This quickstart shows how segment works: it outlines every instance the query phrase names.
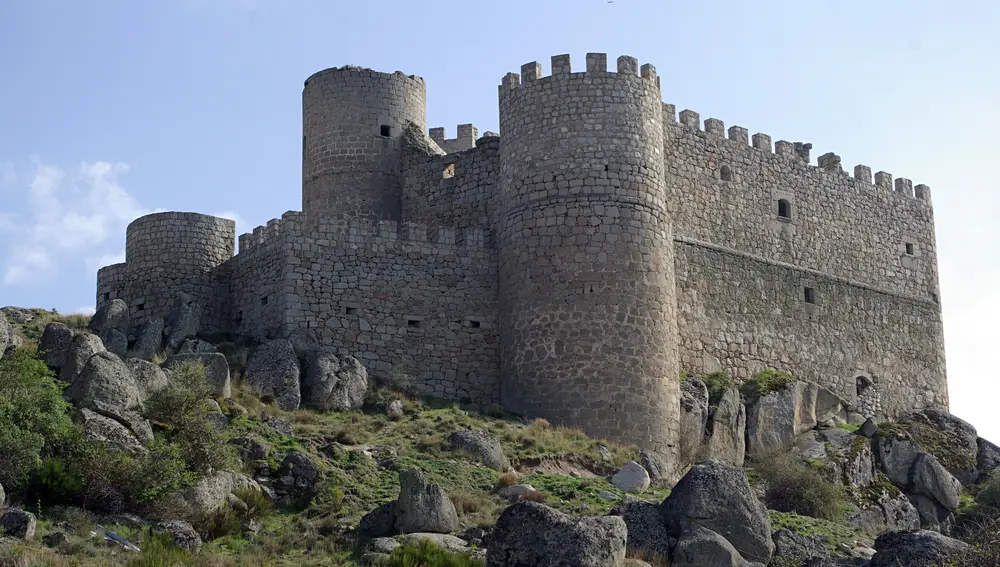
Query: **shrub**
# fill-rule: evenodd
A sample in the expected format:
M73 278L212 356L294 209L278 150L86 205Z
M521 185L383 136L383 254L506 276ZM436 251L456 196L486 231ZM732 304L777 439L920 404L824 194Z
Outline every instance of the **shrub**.
M954 558L955 564L964 567L994 567L1000 564L1000 512L983 516L980 520L963 527L952 535L972 546L972 551L959 558Z
M234 495L247 505L247 509L244 515L247 519L251 519L258 520L270 514L273 509L273 504L262 490L257 489L250 486L243 486L235 490Z
M793 376L789 373L775 370L776 369L766 369L741 385L740 390L744 397L751 400L783 389L794 380Z
M707 375L700 378L707 387L709 394L709 401L710 405L717 405L723 394L727 390L737 386L737 382L727 373L723 371L719 371Z
M985 481L980 484L978 492L975 499L977 504L982 506L986 506L1000 510L1000 468L990 473Z
M57 457L53 457L43 461L41 465L37 470L34 485L35 491L45 502L50 504L71 502L84 493L85 486L83 473L78 462Z
M86 507L116 514L126 508L152 509L194 482L198 476L187 468L177 446L156 438L145 454L133 455L96 444L88 446L81 457L86 488L83 495Z
M152 395L145 405L145 416L166 429L168 439L176 445L182 458L193 471L203 474L235 466L236 460L234 448L226 443L224 438L207 418L204 405L206 400L211 397L212 391L206 378L204 366L198 362L189 362L174 367L173 378L169 386Z
M518 473L514 471L507 471L500 475L496 483L498 488L501 488L516 485L520 478Z
M483 567L484 563L471 557L467 554L452 554L429 540L422 539L420 540L412 541L395 549L386 563L386 567Z
M0 361L0 453L3 457L3 465L0 469L0 484L10 490L17 491L25 486L32 470L41 465L43 457L52 455L78 431L69 416L70 405L62 399L62 386L43 362L37 359L34 353L20 348Z
M757 477L765 484L765 502L768 508L782 512L793 512L798 514L826 520L839 520L843 514L845 503L845 497L841 486L827 481L816 469L805 465L794 456L787 454L773 454L760 457L754 460L752 465Z

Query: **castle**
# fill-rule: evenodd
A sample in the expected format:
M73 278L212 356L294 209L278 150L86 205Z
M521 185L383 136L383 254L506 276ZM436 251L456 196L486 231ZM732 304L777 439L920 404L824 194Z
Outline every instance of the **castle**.
M605 54L587 54L585 71L572 71L569 55L553 56L548 77L534 61L503 77L499 90L500 136L460 124L456 139L426 125L424 79L351 67L323 70L306 79L303 94L302 208L239 237L239 255L234 255L234 222L195 213L162 212L137 219L126 230L126 261L98 271L97 305L122 297L136 322L167 315L179 290L198 298L207 327L266 339L313 332L325 349L357 357L377 377L410 376L421 393L503 407L668 453L676 443L680 371L707 373L723 370L742 380L770 366L828 386L864 414L890 418L910 409L948 405L932 205L929 188L859 164L849 176L831 152L810 163L810 145L776 140L744 129L663 103L655 68L623 55L611 73Z

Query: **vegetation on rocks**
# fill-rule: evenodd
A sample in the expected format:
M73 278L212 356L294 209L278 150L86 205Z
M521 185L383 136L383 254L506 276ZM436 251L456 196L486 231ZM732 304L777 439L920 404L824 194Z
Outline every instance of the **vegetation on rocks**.
M842 520L846 503L842 487L827 480L816 467L805 464L796 455L785 454L770 454L753 459L750 465L756 474L754 478L759 480L764 488L764 500L769 509L832 521Z

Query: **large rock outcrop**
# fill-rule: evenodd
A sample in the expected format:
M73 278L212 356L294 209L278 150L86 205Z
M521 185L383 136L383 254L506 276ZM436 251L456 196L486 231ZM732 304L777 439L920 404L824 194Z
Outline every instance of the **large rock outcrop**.
M767 563L773 552L770 525L766 511L751 488L743 471L730 463L722 461L708 461L694 466L678 483L660 506L671 535L683 539L684 532L693 524L712 530L727 540L747 561Z
M453 450L469 455L485 466L502 472L510 469L511 465L499 441L488 433L484 431L463 430L455 432L448 438Z
M307 356L305 372L302 379L302 403L307 407L321 411L345 411L359 408L363 405L368 389L368 374L366 369L356 358L317 351L312 351Z
M932 531L921 530L913 532L887 532L879 536L875 542L876 553L867 567L939 567L947 565L960 565L959 561L971 548L965 543Z
M935 409L926 409L910 413L900 418L895 425L895 429L905 431L909 438L914 441L921 450L934 455L947 470L964 485L974 484L978 479L977 457L979 451L977 430L970 424L947 412Z
M101 336L108 331L112 330L116 330L122 333L127 333L130 325L130 318L129 309L126 303L121 299L116 298L104 304L92 317L89 322L88 327L95 335Z
M9 324L6 318L6 315L0 312L0 360L3 356L7 349L9 330Z
M89 361L91 357L98 353L106 351L103 343L98 336L85 332L76 334L72 339L68 352L63 360L59 375L61 381L72 384Z
M816 426L816 402L820 387L812 383L793 381L780 389L761 396L749 406L747 414L747 454L752 455L765 455L775 452L784 452L791 449L798 437Z
M428 532L433 533L449 533L457 531L459 527L457 512L446 492L438 485L428 483L422 471L416 468L410 468L399 473L400 491L395 507L395 529L400 533Z
M55 322L45 325L37 350L39 359L46 363L49 368L57 372L65 365L70 352L74 337L73 331L63 323Z
M165 321L163 333L168 347L172 352L176 352L182 342L186 339L195 337L200 329L202 313L202 305L192 296L183 292L179 292L176 299L175 305Z
M300 363L291 343L283 338L267 342L256 349L250 358L245 371L245 382L265 399L273 399L281 409L288 411L298 409L301 402L300 373Z
M632 497L626 497L624 501L609 512L609 516L619 516L625 521L627 532L627 553L629 557L640 558L649 561L661 560L669 557L672 549L676 542L668 533L663 515L658 504Z
M588 517L579 518L568 516L539 503L522 501L507 508L500 516L489 539L486 566L494 567L622 567L625 561L627 532L625 521L618 516Z
M696 378L688 378L681 383L680 415L679 432L679 447L678 458L681 466L687 466L695 461L701 450L706 428L709 412L709 393L705 383Z
M718 404L711 413L708 423L709 436L707 440L706 455L710 459L730 461L737 466L743 466L746 452L746 408L741 401L739 390L731 388L724 391Z

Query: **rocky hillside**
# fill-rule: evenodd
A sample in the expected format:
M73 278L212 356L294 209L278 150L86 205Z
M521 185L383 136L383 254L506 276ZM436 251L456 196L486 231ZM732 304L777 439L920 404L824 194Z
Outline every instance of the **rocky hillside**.
M972 425L944 412L925 409L893 423L872 423L826 389L771 370L739 385L722 374L682 377L680 462L668 462L650 450L599 440L535 419L506 415L498 407L476 407L413 396L403 375L388 384L375 384L356 359L323 353L309 335L258 343L200 333L200 307L182 295L172 316L133 327L123 302L111 302L91 319L6 307L0 324L0 565L225 566L415 565L436 566L793 566L998 565L1000 556L1000 470L1000 449L977 435Z

